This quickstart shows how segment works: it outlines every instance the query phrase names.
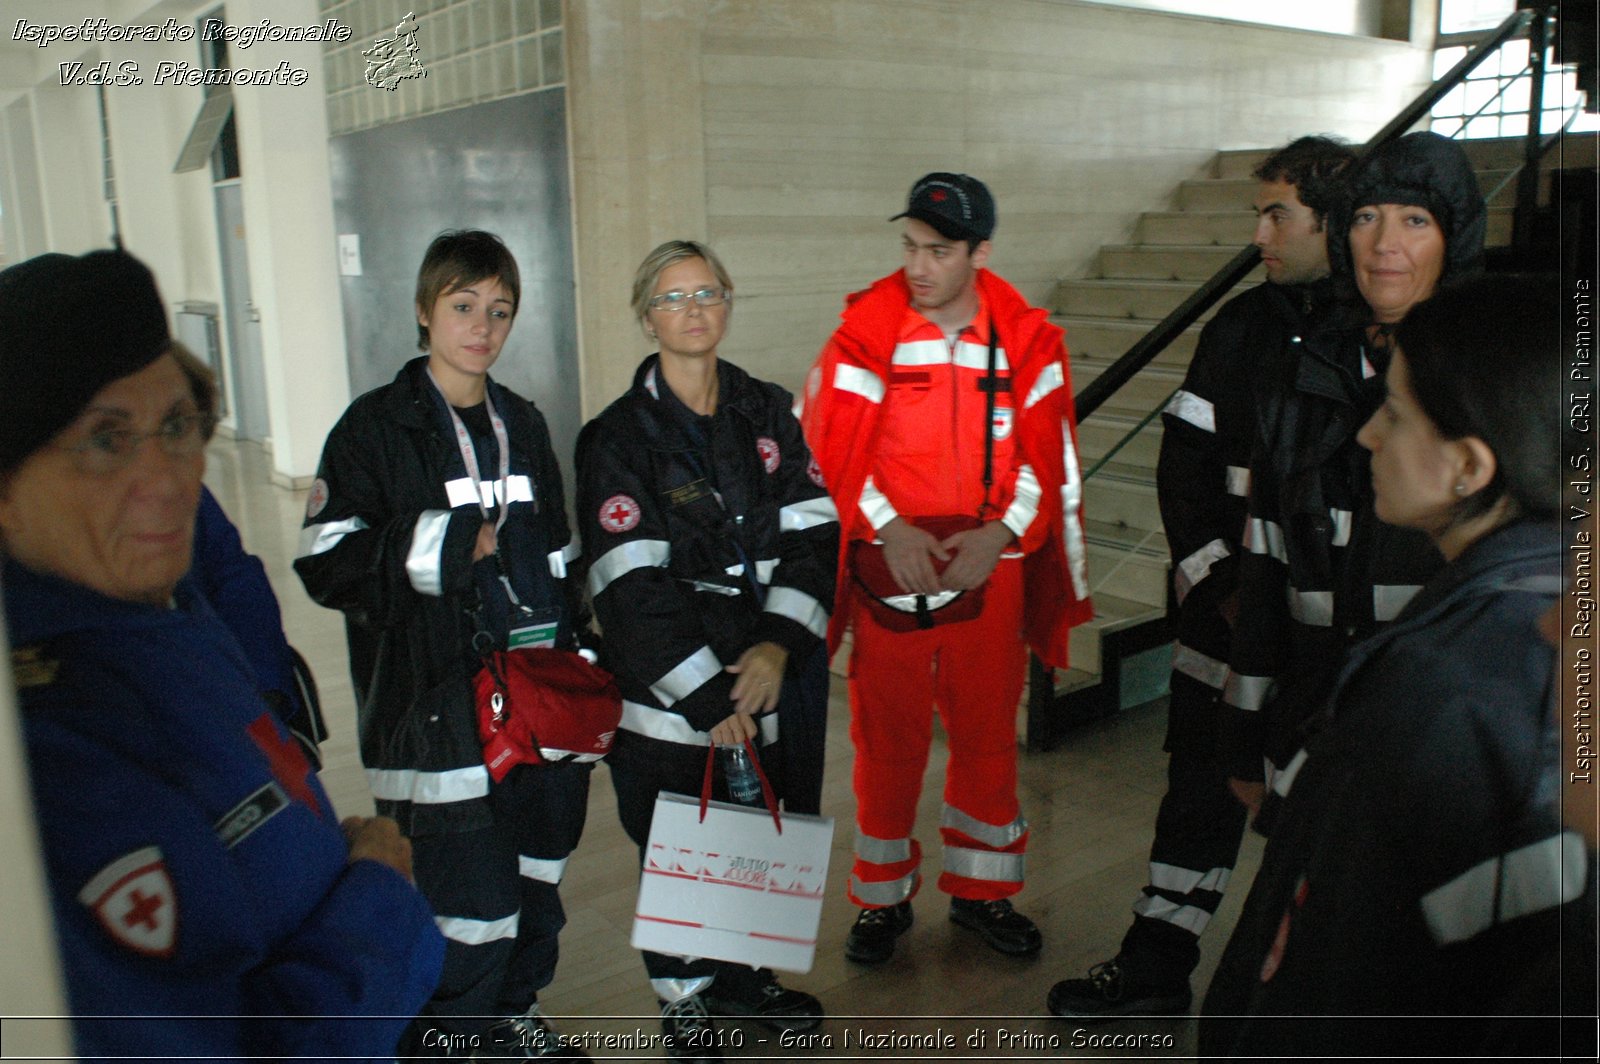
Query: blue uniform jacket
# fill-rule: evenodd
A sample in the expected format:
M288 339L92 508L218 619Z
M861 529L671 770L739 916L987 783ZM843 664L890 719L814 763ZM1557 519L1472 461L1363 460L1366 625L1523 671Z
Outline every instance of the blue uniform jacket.
M186 578L169 609L119 601L9 562L4 567L4 595L30 773L79 1056L189 1056L213 1060L298 1057L391 1058L401 1029L433 990L442 962L443 942L424 900L404 878L375 860L351 862L336 815L300 748L261 699L241 649Z

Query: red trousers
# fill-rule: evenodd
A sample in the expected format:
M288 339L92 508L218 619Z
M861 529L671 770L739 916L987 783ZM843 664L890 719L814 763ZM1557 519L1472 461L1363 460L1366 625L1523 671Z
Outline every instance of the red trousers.
M974 619L912 632L890 632L877 624L859 597L852 616L854 639L849 675L855 757L853 780L857 804L856 857L847 891L857 905L871 908L895 904L914 895L919 885L920 846L912 836L932 738L933 711L939 712L949 746L941 830L945 853L938 888L959 898L996 900L1021 891L1027 831L1016 797L1016 712L1025 676L1026 651L1022 634L1021 558L1002 558L986 587L983 613Z

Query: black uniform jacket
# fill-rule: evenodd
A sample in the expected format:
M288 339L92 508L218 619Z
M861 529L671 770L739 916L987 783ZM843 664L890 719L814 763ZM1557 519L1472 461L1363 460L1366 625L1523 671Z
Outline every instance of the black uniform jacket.
M1365 343L1364 311L1341 307L1290 339L1290 355L1272 366L1278 377L1264 383L1259 394L1248 503L1239 568L1239 611L1230 650L1230 670L1222 696L1220 752L1225 770L1236 778L1261 780L1264 775L1263 755L1281 768L1305 740L1304 730L1323 707L1348 649L1392 620L1442 562L1423 533L1385 525L1375 515L1368 453L1354 437L1383 399L1387 355Z
M1182 386L1165 407L1156 481L1162 519L1172 558L1171 610L1177 628L1167 748L1210 752L1215 749L1216 702L1226 679L1232 629L1227 614L1236 596L1260 391L1286 378L1285 364L1296 356L1298 339L1325 307L1332 285L1326 280L1303 286L1260 285L1228 301L1204 328Z
M481 661L472 644L480 608L498 638L504 635L506 603L498 577L502 564L521 603L558 626L558 644L571 647L577 598L575 582L563 578L566 560L575 560L562 497L561 479L545 420L532 404L490 380L489 394L507 429L510 446L509 513L498 535L497 557L473 563L474 543L484 519L442 399L426 376L426 357L405 364L393 382L356 399L327 438L294 566L314 601L346 613L351 640L353 677L359 696L362 757L380 813L397 817L409 834L471 829L489 824L488 789L470 683ZM480 477L487 488L499 474L491 443L479 442Z
M639 366L632 388L584 428L578 442L576 508L590 593L606 649L606 663L617 677L624 696L624 716L612 757L675 757L689 748L705 750L709 730L731 713L734 676L724 670L758 642L771 641L789 649L791 669L807 659L824 636L833 602L839 531L836 511L791 410L792 396L777 385L758 381L727 361L719 361L719 405L711 417L696 417L658 376L656 355ZM775 739L776 713L762 719L763 740Z
M1497 1013L1529 969L1557 955L1562 913L1584 891L1587 863L1582 840L1562 829L1558 804L1559 755L1551 704L1555 654L1536 632L1536 622L1559 594L1563 549L1554 524L1520 523L1499 530L1467 549L1420 592L1392 625L1355 649L1337 681L1330 723L1294 758L1276 787L1286 798L1256 879L1206 1000L1207 1015L1257 1017L1238 1026L1215 1024L1202 1051L1319 1056L1331 1048L1354 1055L1471 1055L1482 1047L1483 1030L1463 1023L1364 1022L1347 1017L1475 1016ZM1557 1013L1559 998L1554 990L1530 1012Z

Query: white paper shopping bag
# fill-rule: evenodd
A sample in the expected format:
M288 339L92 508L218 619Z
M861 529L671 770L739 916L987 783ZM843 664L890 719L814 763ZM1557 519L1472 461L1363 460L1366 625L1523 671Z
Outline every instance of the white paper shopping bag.
M812 967L824 893L833 831L833 818L784 813L780 835L767 809L717 802L707 803L705 821L700 821L700 799L664 792L657 797L642 873L631 945L663 953L717 959L802 973Z

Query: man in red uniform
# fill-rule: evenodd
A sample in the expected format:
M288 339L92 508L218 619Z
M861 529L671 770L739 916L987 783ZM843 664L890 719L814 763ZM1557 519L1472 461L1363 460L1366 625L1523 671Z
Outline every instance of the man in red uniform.
M944 846L939 888L952 895L951 918L1003 953L1027 956L1041 948L1040 932L1007 899L1021 890L1028 830L1016 796L1015 716L1025 673L1027 644L1046 662L1065 667L1068 629L1090 615L1080 506L1083 483L1076 452L1068 362L1060 328L986 267L997 215L985 184L965 174L933 173L915 183L903 219L904 268L848 299L841 323L810 374L802 421L844 531L829 649L854 626L850 684L857 830L849 896L862 909L846 943L846 956L861 963L883 962L912 920L910 901L920 885L920 845L912 836L936 706L950 745L941 829Z

